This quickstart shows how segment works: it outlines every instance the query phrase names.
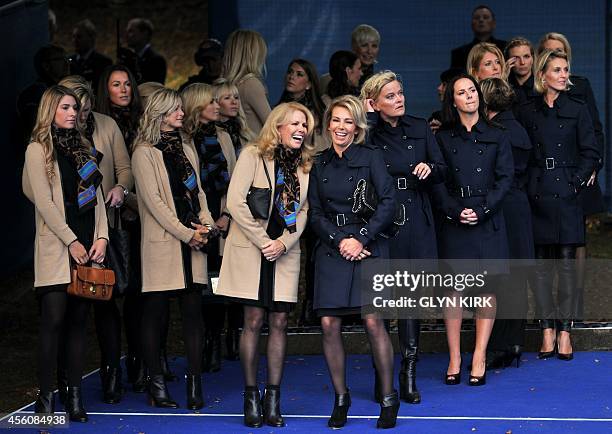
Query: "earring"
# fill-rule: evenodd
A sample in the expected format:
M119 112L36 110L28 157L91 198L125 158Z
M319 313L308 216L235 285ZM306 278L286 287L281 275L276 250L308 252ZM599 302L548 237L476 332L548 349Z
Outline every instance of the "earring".
M457 107L456 104L453 104L453 107L456 108Z

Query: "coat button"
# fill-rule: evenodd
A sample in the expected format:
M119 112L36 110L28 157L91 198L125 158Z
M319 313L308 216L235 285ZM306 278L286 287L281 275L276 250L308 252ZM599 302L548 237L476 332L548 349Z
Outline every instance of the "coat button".
M540 142L539 144L538 142L537 147L541 147L542 146Z
M540 196L536 194L535 196L534 196L536 200L539 199Z
M348 182L353 181L353 176L349 177L347 181L350 181Z
M476 167L476 172L481 172L482 170L479 166L477 169Z
M559 194L555 194L554 196L555 198L559 198Z
M406 134L405 136L404 134L402 137L403 140L406 140L407 138Z
M556 181L560 181L560 178L558 177L555 178Z
M388 149L388 146L387 145L383 145L383 149L386 150Z
M386 164L386 167L389 168L392 166L390 164Z
M348 196L347 198L347 202L348 200L349 202L353 200L353 197L352 196Z
M325 199L327 200L327 203L331 203L332 201L332 199L330 198Z
M481 148L479 151L478 149L478 154L481 155L483 154L483 150Z
M557 144L558 147L562 147L562 144L560 143Z
M412 199L410 198L408 198L407 201L408 203L412 203Z
M326 255L327 257L331 257L332 256L331 253L327 252Z
M559 128L564 128L564 126L565 125L561 124L560 123Z
M455 169L455 172L459 172L460 170L459 166L458 168L457 166Z
M407 148L408 149L410 150L414 147L412 145L408 145Z
M328 178L323 178L322 182L323 180L323 183L327 183L328 182Z
M457 149L455 148L453 148L452 151L452 153L456 154L457 153Z
M476 139L474 139L474 143L477 143L479 141Z

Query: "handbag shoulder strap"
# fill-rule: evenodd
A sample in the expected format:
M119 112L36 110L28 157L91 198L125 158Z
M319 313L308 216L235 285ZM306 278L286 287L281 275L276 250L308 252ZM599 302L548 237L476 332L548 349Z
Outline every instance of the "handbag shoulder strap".
M272 185L269 173L265 162L263 156L261 156L261 160L264 168L265 173L268 183L270 189L272 189Z

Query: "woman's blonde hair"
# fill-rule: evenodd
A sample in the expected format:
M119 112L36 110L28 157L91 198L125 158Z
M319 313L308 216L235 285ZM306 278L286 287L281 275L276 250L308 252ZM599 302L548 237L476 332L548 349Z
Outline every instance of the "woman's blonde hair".
M374 27L367 24L360 24L353 29L351 36L351 43L354 52L361 45L365 43L374 42L380 44L380 34Z
M503 54L499 48L494 44L485 42L481 42L473 46L468 55L466 66L467 73L478 80L477 74L481 61L486 53L491 53L497 56L500 62L501 74L501 79L507 79L507 70Z
M78 109L80 112L81 104L79 98L72 90L64 86L59 85L55 85L48 88L43 94L38 109L36 121L31 136L31 142L36 142L42 145L45 158L45 170L49 181L52 181L55 175L54 167L55 157L51 129L55 119L56 112L62 98L66 96L70 96L74 98ZM91 144L86 138L78 123L76 123L76 127L80 134L82 144L87 148L91 149Z
M238 88L233 84L224 78L219 78L213 82L215 92L215 96L219 102L225 95L235 95L240 99ZM239 109L236 118L240 127L240 135L244 142L249 142L255 139L255 135L252 130L248 126L245 114L241 103L239 103Z
M549 32L542 36L538 44L537 54L538 56L546 50L545 45L546 41L551 40L555 40L562 43L564 47L564 51L567 57L568 63L571 63L572 56L571 47L568 39L563 34L554 32Z
M200 119L202 111L215 100L214 89L212 86L204 83L193 83L181 91L180 95L183 102L183 109L185 113L185 117L183 123L183 130L188 136L192 137L195 133L201 123Z
M507 81L500 78L490 77L483 80L479 83L483 97L483 101L486 106L486 109L491 112L498 112L510 110L515 99L515 92Z
M252 144L257 147L259 154L269 159L274 159L275 148L281 144L281 136L278 128L288 123L291 115L296 111L302 112L306 117L308 131L301 148L301 160L300 165L307 174L311 169L314 149L305 145L309 140L313 132L315 124L313 116L309 110L303 105L296 102L288 102L280 104L273 109L267 118L258 137Z
M78 75L72 75L66 77L59 81L58 85L63 86L73 91L73 92L77 97L80 103L81 107L86 104L88 100L91 104L93 110L94 102L94 95L93 90L91 86L87 80L83 77Z
M361 90L360 97L362 101L369 99L376 100L380 95L384 86L395 81L399 83L403 90L403 86L397 75L391 71L387 70L376 73L366 80L363 85Z
M542 95L546 92L547 86L544 80L544 74L550 62L555 59L563 59L567 61L568 67L568 71L571 71L569 59L566 53L564 53L554 50L546 49L537 56L534 68L535 72L534 87L535 91ZM568 75L568 79L566 89L573 84L570 80Z
M163 87L151 93L148 98L140 121L136 139L134 141L133 148L143 145L155 146L160 141L161 135L161 125L164 118L177 110L183 104L177 91Z
M252 30L238 29L231 33L227 39L224 51L222 70L221 76L233 83L237 83L246 76L250 74L255 76L260 79L264 77L266 54L267 56L267 46L264 39L260 33Z
M324 124L331 141L331 133L328 129L332 116L333 109L337 107L341 107L348 110L354 121L358 131L356 135L353 143L358 144L362 143L365 139L367 131L367 119L363 105L359 99L351 95L343 95L332 100L326 110L324 117Z
M140 95L141 101L144 106L148 97L155 91L159 89L164 87L163 85L157 82L146 82L138 85L138 91Z

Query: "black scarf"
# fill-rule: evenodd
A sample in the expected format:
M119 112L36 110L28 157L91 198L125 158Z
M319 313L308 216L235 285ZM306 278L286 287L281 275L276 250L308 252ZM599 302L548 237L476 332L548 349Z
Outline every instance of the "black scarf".
M79 177L78 192L77 196L79 212L82 213L96 206L97 202L96 191L98 186L101 184L103 176L98 169L98 159L101 159L101 153L97 153L94 147L91 151L84 146L81 140L80 132L75 128L68 129L62 128L58 128L53 125L51 129L52 140L54 149L61 153L76 167Z
M197 215L200 210L198 198L199 189L197 183L196 173L184 152L181 136L178 130L172 131L162 131L160 141L154 146L163 152L164 157L168 159L179 174L181 178L183 189L182 193L184 198L189 202L192 211Z
M85 132L85 136L92 144L93 145L94 144L93 139L93 135L95 131L95 120L92 112L90 112L86 120L85 129L84 134Z
M130 149L135 138L138 127L132 116L130 107L123 107L112 105L111 108L111 115L118 125L120 130L122 133L127 148Z
M237 158L242 148L241 135L241 127L239 122L237 118L228 118L228 120L223 122L218 122L217 125L226 131L230 136L235 152Z
M296 232L297 212L300 200L300 186L297 174L298 166L301 161L301 149L289 149L280 143L275 149L275 161L281 169L276 182L276 205L281 217L283 217L286 226L290 233Z
M220 144L218 140L216 126L214 123L208 123L199 127L194 135L194 144L200 157L200 177L201 183L207 195L213 192L221 196L226 193L229 185L229 174L227 161L224 155Z

